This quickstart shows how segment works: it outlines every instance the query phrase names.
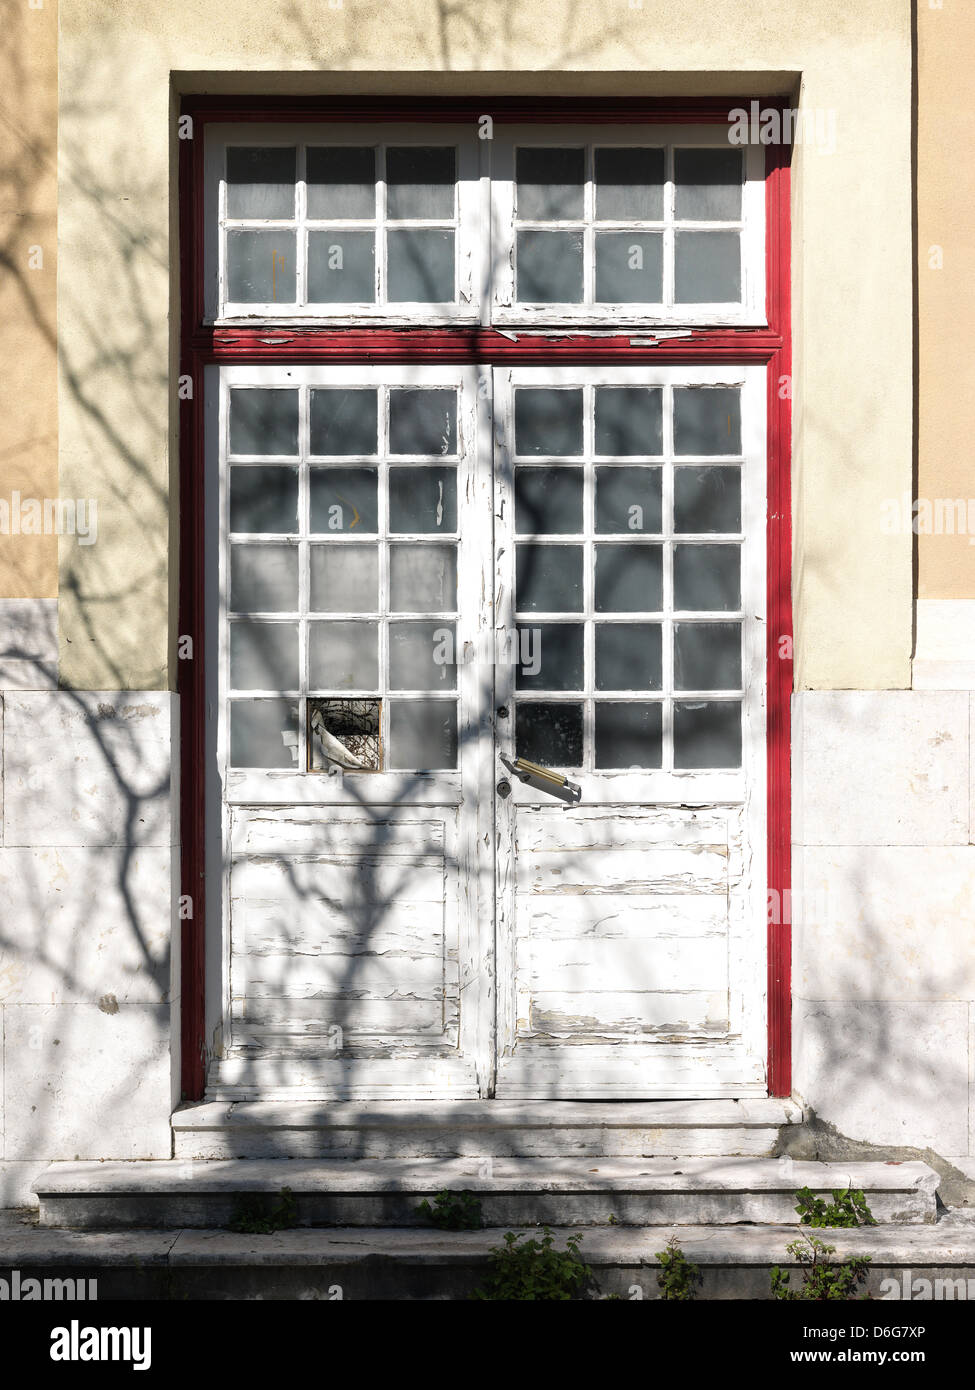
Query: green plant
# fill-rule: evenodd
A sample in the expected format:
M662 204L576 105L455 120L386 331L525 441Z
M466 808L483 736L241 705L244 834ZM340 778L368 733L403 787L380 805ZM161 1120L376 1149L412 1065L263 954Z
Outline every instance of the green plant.
M689 1301L695 1297L695 1287L702 1281L699 1267L689 1262L680 1247L674 1236L668 1240L665 1250L656 1253L656 1257L662 1267L656 1276L662 1300Z
M565 1251L555 1248L551 1230L544 1226L541 1240L525 1239L525 1233L507 1232L504 1237L504 1245L491 1248L491 1267L485 1286L474 1291L472 1297L479 1300L514 1301L569 1300L581 1297L592 1281L592 1270L579 1258L578 1249L582 1236L576 1233L567 1238Z
M792 1301L831 1301L850 1300L857 1297L866 1298L866 1294L857 1295L858 1285L865 1279L870 1257L853 1258L834 1264L829 1257L835 1253L835 1247L825 1244L814 1237L804 1234L801 1238L787 1245L787 1251L795 1257L801 1268L803 1282L800 1288L794 1290L790 1285L790 1275L775 1266L771 1271L771 1290L773 1299Z
M483 1225L480 1199L472 1193L467 1191L455 1192L445 1189L436 1194L433 1204L424 1199L417 1208L417 1212L425 1217L434 1225L441 1229L450 1230L481 1229Z
M829 1203L815 1195L809 1187L803 1187L796 1192L797 1204L795 1209L802 1225L818 1228L831 1227L854 1227L877 1224L870 1211L863 1190L834 1189L831 1194L833 1200Z
M269 1234L279 1230L291 1228L297 1225L297 1206L291 1189L285 1187L281 1189L279 1202L269 1207L269 1198L264 1194L254 1194L241 1199L229 1224L229 1229L239 1233L254 1234Z

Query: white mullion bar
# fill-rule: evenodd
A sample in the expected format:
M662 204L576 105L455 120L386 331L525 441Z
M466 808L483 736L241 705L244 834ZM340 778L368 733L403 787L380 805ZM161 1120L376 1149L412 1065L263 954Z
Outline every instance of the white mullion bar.
M675 259L676 253L674 159L674 146L669 142L665 149L664 220L665 226L663 234L663 283L662 292L664 305L672 309L675 304Z
M387 194L386 169L386 158L387 144L381 141L377 146L377 202L375 232L376 241L375 250L376 302L377 306L385 306L387 302L386 231Z
M661 471L662 495L662 597L663 620L661 626L662 652L662 770L672 771L674 766L673 729L674 725L673 702L674 681L673 656L673 617L674 605L673 582L673 511L674 475L673 388L671 384L663 386L662 415L662 441L664 460Z
M296 254L296 277L295 302L299 305L307 305L307 274L308 242L306 220L307 207L306 186L306 143L299 140L296 153Z
M583 303L589 306L595 302L595 235L594 228L595 206L595 190L594 145L588 142L584 148L585 167L583 248L584 270Z

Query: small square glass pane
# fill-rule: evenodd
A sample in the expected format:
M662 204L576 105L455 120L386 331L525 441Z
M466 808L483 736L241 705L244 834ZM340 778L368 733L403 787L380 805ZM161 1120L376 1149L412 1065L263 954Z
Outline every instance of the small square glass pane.
M392 622L389 626L389 683L392 690L427 690L431 691L456 689L456 660L454 623L436 622Z
M674 419L675 453L679 455L737 455L741 453L740 388L724 388L680 387L674 389Z
M455 700L430 700L426 701L393 699L389 701L389 753L388 766L393 769L430 770L455 768L457 761L457 714Z
M544 545L519 544L516 548L516 607L521 612L581 612L583 607L583 547L579 545Z
M236 545L231 546L230 585L230 610L236 612L296 612L298 608L298 552L296 547L287 545Z
M583 389L518 388L515 392L515 453L521 457L545 456L556 457L581 457L583 453Z
M595 472L595 529L597 533L660 533L662 525L661 472L660 467L596 467Z
M741 151L727 148L699 149L677 149L674 153L674 172L676 189L675 215L678 220L700 221L704 220L735 221L741 218L743 168Z
M663 272L662 233L614 232L596 232L595 241L595 300L600 303L663 303Z
M308 254L307 301L311 303L374 303L376 299L375 256L375 233L371 230L332 229L308 231Z
M578 703L519 701L516 707L516 755L539 764L556 769L581 767L583 760L583 706Z
M310 450L313 455L327 456L376 455L378 451L378 415L377 392L374 388L329 388L310 390Z
M662 764L662 705L658 703L597 701L595 705L594 727L595 737L595 764L598 769L644 768L660 768Z
M674 767L680 769L712 768L717 769L735 769L741 766L742 741L741 722L741 705L739 701L711 701L707 702L674 702Z
M660 624L598 623L595 629L595 689L600 690L637 691L661 690L662 682L662 649Z
M295 212L296 151L294 147L245 147L229 146L227 150L227 216L232 219L268 218L279 219L293 219Z
M230 471L230 531L235 532L291 533L297 530L298 477L296 469L291 467L254 465L232 467Z
M396 534L415 534L455 533L457 524L456 485L456 470L452 468L424 467L396 467L389 471L389 532Z
M537 625L519 624L517 631L518 648L517 653L516 682L518 690L580 690L584 688L584 625L571 623L559 624L546 623Z
M309 471L310 513L310 528L313 533L354 533L359 536L377 533L377 471L371 468L313 467Z
M431 228L412 228L387 231L387 298L390 303L453 303L456 297L455 280L454 231L449 229Z
M298 710L296 702L286 699L232 701L230 707L230 762L233 767L277 768L296 769L298 754Z
M255 230L227 230L227 300L231 303L261 303L294 304L296 300L296 235L294 230L268 229Z
M517 233L517 282L516 299L522 303L581 303L583 298L583 235L581 231L557 231L523 230Z
M392 612L456 612L457 564L456 547L452 545L400 545L390 546L390 560L389 605Z
M389 453L398 456L448 456L457 454L457 392L453 389L423 388L391 389L389 396Z
M386 152L386 172L387 190L386 213L388 219L452 219L455 214L456 152L453 147L408 147L389 147Z
M596 220L629 220L648 221L661 220L663 216L663 188L665 176L665 158L663 149L604 148L595 150Z
M310 570L310 607L312 611L332 612L375 613L378 606L378 553L376 545L332 545L323 544L309 546Z
M567 534L581 533L583 529L583 497L584 475L583 469L575 466L531 467L518 466L515 473L516 531L524 535Z
M629 387L597 387L595 391L594 419L595 423L595 451L597 455L616 456L634 456L657 455L662 453L662 392L660 388Z
M230 625L230 688L236 690L297 690L299 686L298 626L294 623L262 623L234 621Z
M675 263L675 300L679 303L738 303L741 299L741 267L740 234L734 231L677 231L676 236Z
M350 690L373 691L378 687L378 625L372 622L340 622L313 622L308 625L309 688L319 690Z
M600 544L595 546L595 607L598 612L654 612L662 609L662 547L655 545Z
M674 689L687 691L732 690L740 689L742 676L741 651L741 625L737 623L675 623L674 628Z
M674 470L674 530L679 533L738 533L741 526L741 470L736 466L706 467L681 466Z
M585 151L581 149L531 147L518 149L516 159L517 197L517 219L522 220L555 220L582 219L584 209Z
M233 389L230 394L230 454L239 456L258 455L298 455L298 391L294 389L262 389Z
M314 219L374 219L376 215L376 151L370 147L309 147L306 154L307 216Z
M674 546L674 609L678 611L734 611L739 609L741 600L740 571L740 547L736 545L707 545L682 544Z

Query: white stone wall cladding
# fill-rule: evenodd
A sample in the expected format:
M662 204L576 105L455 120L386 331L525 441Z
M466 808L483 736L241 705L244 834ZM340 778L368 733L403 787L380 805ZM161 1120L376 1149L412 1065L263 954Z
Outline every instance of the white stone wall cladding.
M805 692L794 696L793 801L794 1078L797 1096L822 1119L856 1142L934 1149L943 1156L975 1154L975 856L971 749L975 732L975 698L967 690L877 692Z
M172 1150L169 1116L178 1091L178 1054L171 1037L178 986L178 964L171 946L178 937L178 795L173 770L178 741L176 697L169 692L98 692L28 689L21 684L2 691L3 819L0 840L0 1112L4 1145L0 1153L0 1203L24 1202L38 1163L60 1158L167 1158Z

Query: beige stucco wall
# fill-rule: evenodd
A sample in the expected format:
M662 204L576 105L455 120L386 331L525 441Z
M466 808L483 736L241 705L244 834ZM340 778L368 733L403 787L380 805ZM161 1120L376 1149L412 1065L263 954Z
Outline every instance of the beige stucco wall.
M868 523L884 498L911 487L910 7L908 1L762 0L612 0L583 7L566 0L516 0L448 8L431 0L320 0L189 2L62 0L60 66L60 340L65 360L60 383L61 491L99 498L99 542L87 548L61 546L61 681L81 687L157 687L169 683L170 530L175 458L168 376L174 339L171 221L175 144L171 72L184 89L207 89L211 81L192 74L239 74L221 82L244 90L553 92L788 90L801 72L803 103L836 114L836 152L801 151L797 189L797 417L801 423L796 459L798 683L809 688L908 686L911 639L911 544Z

